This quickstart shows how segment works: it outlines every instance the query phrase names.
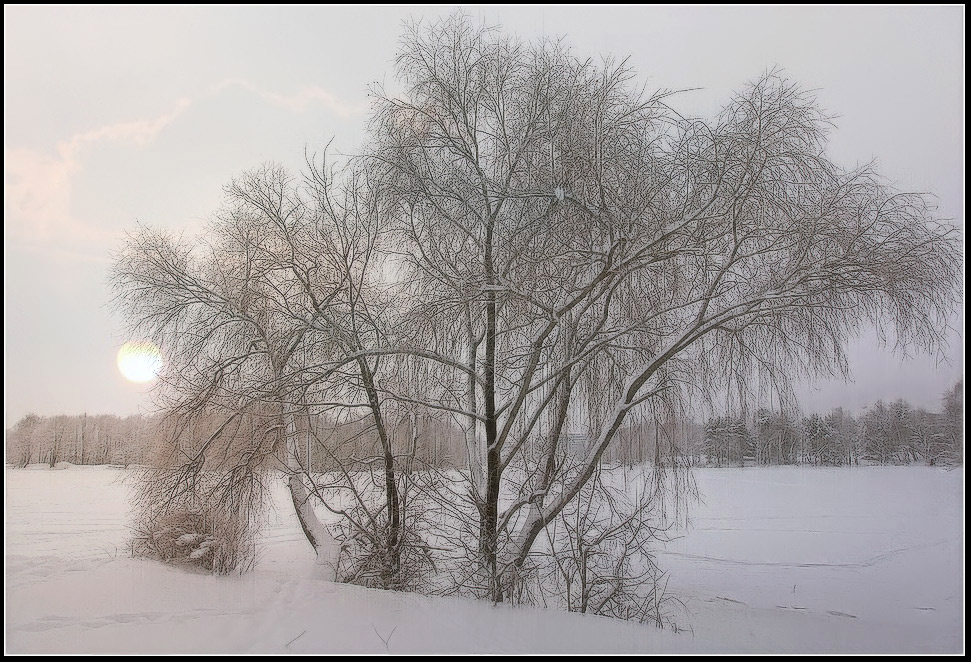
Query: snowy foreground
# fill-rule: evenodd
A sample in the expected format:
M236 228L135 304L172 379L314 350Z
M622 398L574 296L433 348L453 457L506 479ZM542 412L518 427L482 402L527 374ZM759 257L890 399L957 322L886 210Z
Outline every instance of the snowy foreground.
M5 470L6 646L9 652L671 652L959 652L963 650L963 469L949 471L924 467L702 469L694 474L706 501L692 508L692 528L660 554L660 564L672 574L669 589L686 604L676 620L681 633L590 616L378 591L323 581L281 490L256 571L240 577L210 577L131 558L127 551L125 470L75 467L64 471Z

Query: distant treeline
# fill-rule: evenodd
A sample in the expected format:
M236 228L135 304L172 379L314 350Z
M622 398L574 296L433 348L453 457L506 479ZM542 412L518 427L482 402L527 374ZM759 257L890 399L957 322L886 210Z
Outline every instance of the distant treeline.
M68 415L42 416L28 414L6 433L6 462L19 466L35 463L46 463L53 465L59 462L95 465L144 463L156 441L157 418L138 415L125 417L113 415Z
M858 417L840 407L824 415L815 414L802 418L761 408L752 416L720 416L709 419L704 426L700 437L686 447L688 457L695 463L705 462L709 466L735 466L749 464L802 464L821 465L925 463L931 465L963 463L963 382L959 382L945 393L940 411L932 412L916 407L901 399L888 403L880 401L868 407Z
M963 463L963 382L959 382L944 394L939 412L915 408L903 399L888 403L879 401L856 416L840 407L824 415L799 416L763 408L752 414L714 416L703 424L687 421L661 423L641 422L625 427L603 458L608 465L651 462L660 457L680 456L687 465L728 466L775 464L801 464L822 465L927 463L931 465ZM216 412L183 428L161 416L67 415L44 417L29 413L6 433L6 461L18 467L33 463L112 464L169 464L177 454L193 453L218 431L225 437L224 418ZM315 471L330 471L351 459L367 459L381 452L370 418L338 424L323 417L303 417L299 426L305 441L302 460ZM462 428L434 417L411 416L392 426L391 435L396 455L413 458L420 466L465 467L467 462L466 440ZM249 439L261 436L274 421L270 413L253 413L243 418L227 433L247 449ZM569 434L561 445L564 454L581 453L587 441L583 435Z

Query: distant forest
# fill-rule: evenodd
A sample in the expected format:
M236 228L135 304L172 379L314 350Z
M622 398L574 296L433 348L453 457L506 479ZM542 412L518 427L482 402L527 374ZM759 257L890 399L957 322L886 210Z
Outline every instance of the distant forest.
M888 403L880 400L856 415L839 407L824 415L803 416L761 408L753 413L715 416L702 423L686 421L643 421L627 426L603 458L608 465L653 462L659 449L670 443L674 456L689 466L738 466L790 464L826 465L903 464L953 465L963 463L963 379L944 393L938 412L918 408L901 399ZM66 415L44 416L29 414L6 432L6 463L20 467L35 463L103 465L168 465L180 458L171 456L200 448L223 425L224 419L217 412L186 427L163 416ZM316 471L330 471L344 459L377 456L381 450L370 417L338 423L319 416L302 418L301 433L306 442L303 460ZM420 465L463 468L467 463L463 429L440 419L412 415L396 423L392 436L397 455L414 459ZM272 415L255 412L242 419L233 432L241 446L273 425ZM585 440L568 434L562 453L569 454L584 446ZM175 446L163 442L169 439L180 440Z

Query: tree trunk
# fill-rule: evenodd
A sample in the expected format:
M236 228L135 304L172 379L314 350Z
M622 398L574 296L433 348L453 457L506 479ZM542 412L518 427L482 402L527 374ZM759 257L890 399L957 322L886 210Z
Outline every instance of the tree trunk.
M498 584L497 569L497 542L498 504L500 485L500 454L497 446L498 430L496 415L495 375L496 325L496 311L495 292L490 290L487 294L484 380L483 393L485 413L486 461L486 481L484 498L479 507L480 520L479 553L482 558L492 600L502 601L502 592Z
M388 555L387 566L383 571L385 587L390 587L399 576L401 551L400 546L401 527L400 498L396 478L392 443L384 421L372 371L365 358L359 358L358 362L375 425L382 446L384 463L386 500L389 517L389 526L385 543Z
M339 545L313 511L309 499L309 493L302 476L303 469L300 465L297 429L294 412L286 406L282 414L286 440L286 460L289 477L288 485L298 520L304 533L317 555L318 561L336 575L337 560Z
M503 598L497 575L498 517L498 504L501 479L500 456L496 407L495 377L497 317L495 268L493 254L494 219L490 218L486 228L484 259L485 282L490 287L486 292L486 316L483 396L485 420L484 424L486 449L485 493L478 505L480 523L479 540L479 549L489 593L494 601L499 602Z
M81 427L80 444L80 451L79 464L83 466L84 464L84 447L85 439L86 417L86 412L82 419Z

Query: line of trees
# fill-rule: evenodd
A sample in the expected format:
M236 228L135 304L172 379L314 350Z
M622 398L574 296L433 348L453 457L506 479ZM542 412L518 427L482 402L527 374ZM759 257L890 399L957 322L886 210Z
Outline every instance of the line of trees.
M153 465L158 463L161 451L174 432L165 427L171 424L161 414L121 416L107 414L93 415L68 415L42 416L32 413L25 416L6 432L5 450L7 463L19 467L40 463L52 466L61 463L80 465ZM188 447L220 425L218 419L201 417L189 429L179 432ZM251 434L251 430L241 428L235 432L241 439Z
M687 456L692 460L716 466L782 464L840 465L926 463L930 465L959 464L963 462L963 380L944 393L940 411L932 412L912 406L902 398L892 402L878 401L856 416L839 407L824 415L816 414L799 418L793 415L761 409L749 417L719 416L708 419L703 428L703 434L685 438Z
M824 149L830 121L807 92L773 71L747 85L711 119L688 118L672 110L670 93L644 94L627 63L576 58L560 40L527 43L459 16L407 28L395 66L400 93L374 88L369 136L359 156L338 164L311 158L302 178L272 165L249 172L226 188L226 202L200 238L184 239L150 227L135 230L114 257L114 303L133 337L149 338L167 358L157 402L166 415L167 455L144 485L145 518L222 503L223 515L246 517L258 502L263 471L284 467L297 517L322 563L388 588L409 587L414 567L436 567L441 586L497 600L543 601L548 579L588 587L580 609L644 618L649 595L627 555L645 541L651 502L681 485L676 447L662 434L697 400L708 400L759 371L784 391L789 375L845 373L844 344L864 325L889 326L901 345L933 350L943 342L960 284L960 237L956 229L935 219L925 197L890 189L869 165L847 170L830 161ZM635 501L616 498L601 470L618 445L633 444L624 431L654 424L651 461L666 470ZM461 431L461 471L416 471L431 464L419 431L428 419ZM321 418L367 429L373 451L337 454L319 425ZM573 581L596 566L632 574L628 581ZM219 422L205 438L185 436L200 419ZM313 506L337 515L341 530L324 527ZM312 469L323 453L335 468L323 478Z
M963 379L945 392L938 412L917 408L901 398L889 403L880 400L856 415L838 407L824 415L799 416L761 408L750 416L714 416L702 424L683 419L666 425L647 422L625 426L603 461L610 466L654 463L661 443L668 446L661 455L676 458L690 466L774 465L779 464L841 465L925 463L932 466L963 463ZM164 451L171 434L164 416L61 415L50 417L28 414L6 433L6 462L15 466L37 463L152 465L164 460ZM380 442L369 416L341 423L323 416L306 415L296 425L303 436L301 451L306 468L315 473L335 471L358 458L376 456ZM423 467L468 469L463 429L438 417L416 416L399 421L388 430L394 457L403 457L412 451ZM221 420L216 416L194 418L192 427L179 433L184 446L191 449L217 429ZM231 446L246 447L254 435L252 426L241 425L232 436ZM580 452L587 441L577 434L561 440L566 452Z
M19 467L34 463L45 463L52 466L61 462L92 465L114 464L123 465L147 462L157 441L155 417L135 416L121 417L113 415L79 416L58 415L47 417L29 413L6 431L6 462Z

